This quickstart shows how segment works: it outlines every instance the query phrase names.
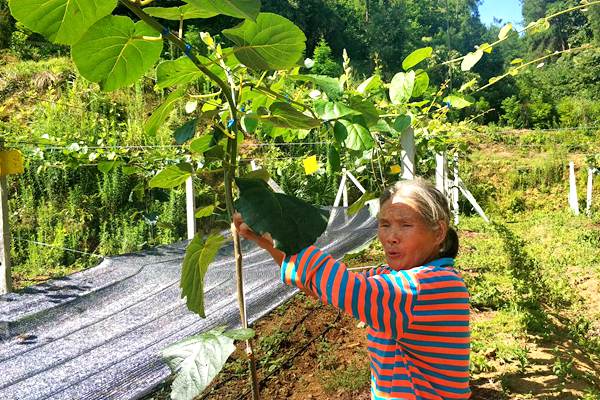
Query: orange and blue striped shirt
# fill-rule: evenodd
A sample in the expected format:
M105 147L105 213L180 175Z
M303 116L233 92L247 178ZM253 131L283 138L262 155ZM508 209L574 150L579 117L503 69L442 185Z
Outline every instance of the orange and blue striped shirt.
M286 257L282 265L281 276L284 283L312 292L320 298L323 303L335 306L367 324L368 349L371 371L371 399L418 400L468 399L470 395L469 378L470 331L469 324L469 296L463 280L453 267L454 258L442 258L412 269L396 271L385 265L359 273L348 272L346 266L315 246L311 246L294 255Z

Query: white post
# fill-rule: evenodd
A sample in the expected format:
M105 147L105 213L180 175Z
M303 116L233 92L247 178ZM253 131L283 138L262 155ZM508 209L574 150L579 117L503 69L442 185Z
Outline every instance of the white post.
M334 202L333 207L338 207L340 203L341 199L346 183L347 175L346 177L345 168L343 171L341 180L336 197Z
M586 215L589 216L591 215L592 195L593 183L593 179L594 169L590 167L588 170L587 190L586 203Z
M410 180L415 178L415 159L416 151L415 146L414 131L412 127L410 127L403 132L401 136L401 146L402 148L401 153L402 175L402 179L406 180Z
M347 208L348 206L348 196L347 183L345 178L344 180L344 184L342 190L343 198L343 202L342 200L343 207ZM347 176L347 172L344 170L345 177Z
M446 155L445 151L441 153L436 153L436 166L435 183L435 187L443 194L447 197L448 193L447 186L448 188L447 179L447 175L448 176Z
M458 172L458 154L454 154L453 165L453 174L454 178L452 192L451 190L452 198L452 208L454 216L454 224L457 226L459 223L459 201Z
M488 218L485 214L482 208L481 208L472 194L466 187L466 186L460 177L458 177L458 186L461 192L465 197L471 204L478 214L483 218L485 222L489 223L490 222Z
M363 194L366 193L366 190L360 183L352 173L348 171L346 171L346 174L348 177Z
M12 291L11 265L10 262L10 235L8 219L8 195L7 180L6 176L0 176L0 295L8 293Z
M188 239L193 239L196 233L196 228L195 207L196 209L194 190L192 177L189 177L186 181L186 204L187 226L187 235Z
M346 203L347 203L347 199L346 184L347 176L346 171L347 170L343 169L340 185L337 192L336 197L334 201L333 208L335 208L339 206L342 196L345 192L346 198ZM334 216L335 210L332 209L332 210L329 217L328 224L328 225L332 223ZM347 204L346 205L347 208Z
M579 208L577 192L574 166L574 162L570 160L569 165L569 195L568 199L569 205L571 209L575 215L579 215Z

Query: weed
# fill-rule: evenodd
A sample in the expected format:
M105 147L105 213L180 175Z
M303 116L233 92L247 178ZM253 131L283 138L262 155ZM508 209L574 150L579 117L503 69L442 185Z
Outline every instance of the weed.
M280 367L285 360L285 353L283 350L287 342L288 337L288 333L278 329L269 335L260 338L258 344L258 348L261 353L259 364L264 371L271 372Z
M582 398L582 400L600 400L600 390L593 388L587 388Z
M325 339L323 339L317 343L317 359L319 367L322 370L330 371L331 370L335 370L340 364L340 360L336 353L336 347L334 346Z
M351 364L345 367L337 369L328 373L323 374L320 378L322 384L325 391L331 394L341 391L353 392L368 387L370 379L370 371L369 367L366 363L363 365L359 365Z
M558 377L561 382L564 382L573 377L575 372L573 366L575 360L571 357L566 357L562 356L560 349L556 346L553 351L555 359L552 369L553 373Z

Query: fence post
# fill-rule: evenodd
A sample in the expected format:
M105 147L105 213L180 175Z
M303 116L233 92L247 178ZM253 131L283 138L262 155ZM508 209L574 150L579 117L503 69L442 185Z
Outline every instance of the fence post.
M402 179L406 180L415 179L415 157L416 151L415 146L414 131L412 127L410 127L404 131L401 136L401 155L402 175Z
M8 196L7 177L0 175L0 295L12 292L11 264L10 261L10 235L8 219Z
M457 225L459 224L459 185L458 181L459 177L458 162L459 159L458 154L454 154L453 161L453 177L454 175L453 186L451 191L452 203L452 210L454 217L454 224Z
M586 215L589 216L591 215L592 195L593 185L593 176L595 171L594 168L588 167L588 175L587 186L586 207Z
M448 177L448 171L447 164L446 155L445 151L441 153L436 153L436 167L435 182L435 186L444 196L448 197L448 183L447 185Z
M579 215L579 207L577 194L576 183L575 173L574 166L574 162L570 160L569 165L569 195L568 199L569 205L571 209L575 215Z
M343 171L344 177L343 181L344 183L342 190L343 199L342 201L343 207L347 208L348 206L348 198L347 181L346 176L347 178L347 171L344 167Z
M485 214L482 208L481 208L472 194L467 188L463 181L462 181L459 176L457 180L459 190L471 204L475 210L482 218L486 223L490 222L488 218Z
M186 181L186 204L187 226L187 236L189 240L193 239L196 233L196 224L195 211L196 207L195 202L195 196L193 184L193 178L189 177Z

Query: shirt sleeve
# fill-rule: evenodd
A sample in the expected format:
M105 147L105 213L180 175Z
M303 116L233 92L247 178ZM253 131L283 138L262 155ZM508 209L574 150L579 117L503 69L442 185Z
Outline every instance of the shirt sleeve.
M314 246L310 246L295 255L286 257L282 263L281 278L285 284L303 289L311 292L318 296L323 303L333 305L367 324L374 329L395 337L400 337L413 317L413 304L418 294L418 282L413 275L405 271L393 271L392 273L376 274L371 270L361 273L350 272L343 263L337 261L330 255Z

